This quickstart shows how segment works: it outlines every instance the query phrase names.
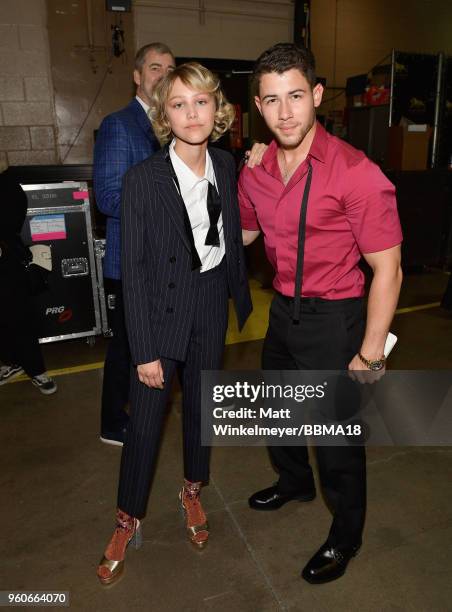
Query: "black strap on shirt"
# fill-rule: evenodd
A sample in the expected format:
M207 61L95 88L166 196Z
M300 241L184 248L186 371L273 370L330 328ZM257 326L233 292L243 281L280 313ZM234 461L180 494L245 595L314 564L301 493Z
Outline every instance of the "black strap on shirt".
M296 266L295 285L293 307L293 322L298 325L300 318L301 304L302 284L304 257L306 223L307 208L312 176L312 166L310 162L308 162L309 164L306 182L301 205L298 236L297 262Z
M188 213L182 195L178 179L173 167L169 152L168 152L166 159L169 165L170 173L178 192L182 206L185 230L190 246L192 262L192 270L196 269L201 268L202 264L198 253L195 245L193 233Z

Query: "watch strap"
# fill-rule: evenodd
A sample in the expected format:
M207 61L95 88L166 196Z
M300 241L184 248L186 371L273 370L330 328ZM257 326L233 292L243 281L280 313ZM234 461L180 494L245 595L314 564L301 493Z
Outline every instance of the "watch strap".
M384 355L379 359L374 360L370 360L366 359L359 351L358 356L363 363L371 370L373 365L377 362L380 363L380 362L384 365L386 361L386 359Z

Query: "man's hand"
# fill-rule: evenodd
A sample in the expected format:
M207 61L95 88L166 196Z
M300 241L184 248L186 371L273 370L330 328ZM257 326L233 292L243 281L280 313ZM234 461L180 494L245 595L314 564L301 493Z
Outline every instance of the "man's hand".
M252 147L251 151L246 151L245 155L245 159L247 167L251 169L261 164L262 159L264 154L268 147L268 145L261 143L254 143Z
M351 379L362 384L372 384L380 379L385 373L385 367L378 371L373 371L368 368L361 360L357 353L348 365L349 375Z
M164 384L164 380L163 369L161 364L160 359L149 363L137 365L137 369L138 377L141 382L151 388L163 389Z

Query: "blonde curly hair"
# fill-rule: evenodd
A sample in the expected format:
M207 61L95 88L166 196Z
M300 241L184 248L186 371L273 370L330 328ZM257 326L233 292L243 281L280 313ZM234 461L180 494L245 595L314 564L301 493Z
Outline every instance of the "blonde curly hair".
M155 134L160 142L164 144L171 140L173 136L170 124L166 114L165 107L174 83L179 78L185 85L203 93L208 93L214 96L216 104L216 109L214 121L214 127L210 138L213 142L219 139L232 125L235 115L234 107L227 100L222 92L219 78L206 68L197 62L188 62L177 67L158 82L152 93L149 114Z

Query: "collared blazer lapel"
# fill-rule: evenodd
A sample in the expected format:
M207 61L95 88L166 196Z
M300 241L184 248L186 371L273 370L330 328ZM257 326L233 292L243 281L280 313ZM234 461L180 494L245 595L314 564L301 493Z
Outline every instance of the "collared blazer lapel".
M232 205L232 199L231 188L234 188L228 175L228 170L222 158L217 153L216 149L213 147L209 147L208 150L212 160L218 189L222 207L223 230L224 232L225 241L229 241L232 235L231 228L232 221L231 217Z
M168 162L169 152L169 146L168 144L153 156L154 179L157 184L158 194L159 199L165 207L171 218L187 250L191 252L190 243L187 236L185 227L183 209L185 205L178 191L171 174L169 160Z

